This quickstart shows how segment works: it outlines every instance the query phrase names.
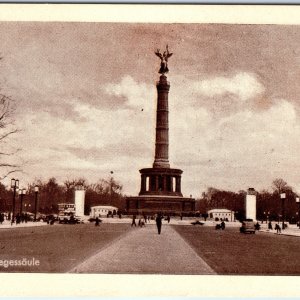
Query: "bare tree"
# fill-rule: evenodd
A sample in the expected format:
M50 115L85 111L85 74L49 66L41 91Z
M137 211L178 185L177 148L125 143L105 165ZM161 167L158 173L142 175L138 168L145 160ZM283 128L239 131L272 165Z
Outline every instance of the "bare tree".
M282 192L290 191L293 189L289 186L288 186L287 182L286 182L282 179L280 178L275 179L272 183L272 187L274 191L274 193L276 193L280 194Z
M15 162L14 155L20 150L13 147L11 143L11 139L14 134L18 132L18 130L15 126L13 118L14 109L13 104L13 100L8 97L4 95L0 94L0 181L12 173L21 171L20 166Z

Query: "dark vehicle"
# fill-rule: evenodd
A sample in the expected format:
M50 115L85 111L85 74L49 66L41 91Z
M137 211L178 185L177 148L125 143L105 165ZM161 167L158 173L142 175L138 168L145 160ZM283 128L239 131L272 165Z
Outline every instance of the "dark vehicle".
M60 213L58 216L58 220L61 225L61 223L68 224L76 224L80 223L79 217L78 219L73 213L69 212L63 212L65 213Z
M190 223L193 225L204 225L204 223L199 221L199 220L195 221Z
M255 234L255 224L253 220L251 219L247 219L242 222L242 226L240 228L240 232L243 233L249 233L247 232L254 234Z

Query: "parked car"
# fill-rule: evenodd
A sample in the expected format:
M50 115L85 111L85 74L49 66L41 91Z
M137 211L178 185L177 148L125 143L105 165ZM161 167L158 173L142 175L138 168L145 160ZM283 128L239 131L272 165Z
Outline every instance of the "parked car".
M58 220L61 225L61 223L68 224L76 224L80 223L80 220L76 217L75 217L73 213L69 212L63 212L58 215Z
M240 228L240 232L243 233L251 233L255 234L255 224L253 220L251 219L247 219L242 222L242 226Z
M190 223L193 225L204 225L204 222L201 222L198 220L195 221Z

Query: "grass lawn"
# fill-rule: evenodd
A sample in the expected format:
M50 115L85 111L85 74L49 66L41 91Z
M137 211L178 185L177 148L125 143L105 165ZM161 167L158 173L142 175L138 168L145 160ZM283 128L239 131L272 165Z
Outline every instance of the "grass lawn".
M93 224L78 224L74 225L59 225L11 229L0 229L0 260L18 260L24 258L30 259L34 258L40 260L40 266L29 267L16 266L5 268L0 265L0 272L66 272L113 241L125 233L131 227L127 224L101 224L98 228Z
M204 260L219 274L224 274L239 275L243 274L252 275L300 275L300 238L259 232L255 234L243 234L239 233L239 228L227 228L223 231L214 229L214 227L180 226L172 226L187 242L197 253Z

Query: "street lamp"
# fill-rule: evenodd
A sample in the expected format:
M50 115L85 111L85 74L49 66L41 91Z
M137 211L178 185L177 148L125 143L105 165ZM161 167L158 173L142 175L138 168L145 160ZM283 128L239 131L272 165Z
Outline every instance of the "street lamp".
M37 211L37 201L38 197L39 187L37 184L34 188L35 196L35 208L34 221L36 221Z
M267 214L267 218L266 221L268 225L269 222L270 210L269 212L268 210Z
M234 221L235 223L237 218L238 212L239 211L234 211Z
M12 178L11 181L11 187L13 190L13 204L12 213L11 224L15 223L14 222L15 216L15 203L16 191L18 190L19 186L19 180L17 179Z
M284 221L285 219L285 212L284 201L286 197L286 193L282 193L281 192L280 197L282 200L282 228L284 231L285 227Z
M113 199L112 195L113 191L113 186L112 188L113 184L113 178L112 174L115 172L111 171L110 172L111 176L110 181L110 205L112 205L112 197Z
M300 229L300 198L298 197L296 197L296 202L298 205L298 226Z
M26 193L26 189L24 188L19 190L20 202L20 215L21 217L23 206L23 198Z

